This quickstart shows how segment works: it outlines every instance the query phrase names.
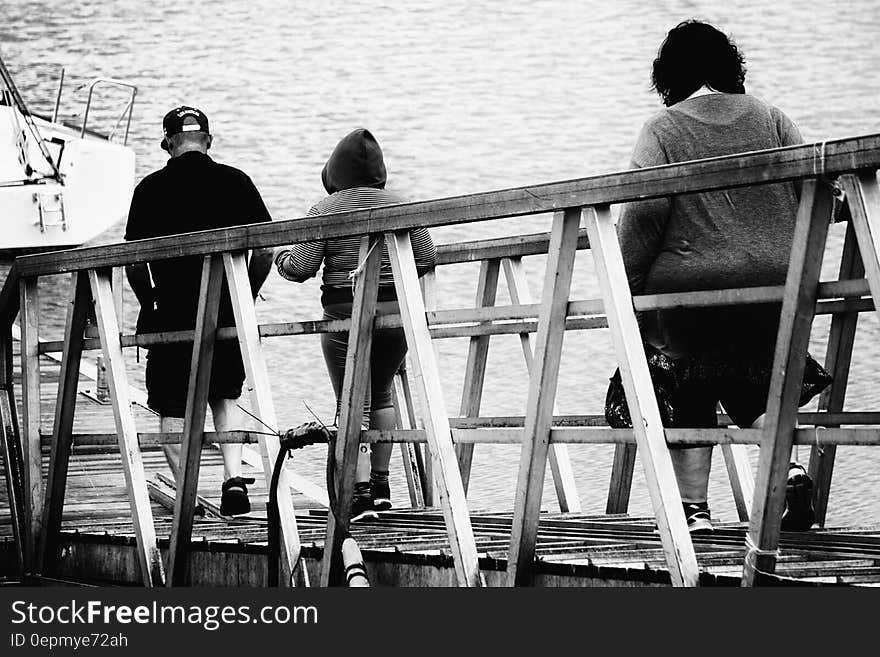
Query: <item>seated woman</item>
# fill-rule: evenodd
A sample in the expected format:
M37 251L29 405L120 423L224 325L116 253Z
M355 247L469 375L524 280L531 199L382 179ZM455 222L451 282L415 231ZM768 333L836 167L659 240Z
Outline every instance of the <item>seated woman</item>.
M797 212L799 191L792 182L685 195L625 204L619 217L618 232L632 294L648 294L785 284ZM667 107L649 119L640 132L632 158L632 167L644 167L798 144L803 141L795 124L779 109L744 92L745 60L735 44L713 26L696 21L684 21L669 32L653 64L653 86ZM718 401L738 427L756 426L765 411L781 305L766 304L758 306L671 310L646 313L639 317L644 340L672 361L676 387L670 396L673 427L715 427ZM707 495L712 446L670 447L690 531L712 530ZM793 466L782 529L807 529L813 522L810 481L801 466Z
M382 151L374 136L367 130L358 128L342 139L334 150L322 171L322 181L329 196L308 210L310 216L362 209L405 202L400 196L385 190L386 172ZM279 274L289 280L301 282L315 276L323 261L322 303L325 320L351 318L353 297L351 272L357 269L361 237L353 237L298 244L278 252L275 259ZM373 336L370 365L371 386L367 389L362 427L383 430L395 428L395 416L392 404L393 377L404 362L407 349L403 328L376 330ZM351 522L392 507L388 477L389 465L393 444L360 445ZM325 361L337 401L337 421L348 345L348 333L322 334L321 343ZM399 310L387 248L383 248L376 315L398 314ZM417 229L410 232L417 271L420 277L435 267L436 251L427 229Z

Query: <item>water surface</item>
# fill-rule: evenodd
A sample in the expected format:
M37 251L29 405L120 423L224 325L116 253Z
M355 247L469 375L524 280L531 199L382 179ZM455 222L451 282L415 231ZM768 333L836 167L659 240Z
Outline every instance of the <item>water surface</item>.
M323 194L319 170L338 139L355 126L368 126L384 146L391 188L415 200L584 176L624 168L640 124L661 106L649 87L650 64L667 30L683 18L702 17L732 34L748 59L747 89L785 110L809 141L877 132L877 108L880 104L880 18L872 0L841 2L614 2L547 0L516 2L452 0L407 3L223 1L200 4L155 1L77 2L23 0L3 3L0 47L33 110L52 111L58 65L66 65L68 80L61 115L76 120L86 96L74 87L99 74L134 81L139 87L130 141L138 153L138 178L163 165L166 156L158 147L163 113L180 103L201 107L211 119L215 158L243 169L254 179L275 219L298 217ZM329 419L334 401L315 337L274 339L265 343L280 421L287 426L308 419L302 401ZM559 413L600 413L614 360L607 330L567 334L557 407ZM830 522L880 521L877 449L839 448ZM484 414L523 414L528 387L517 336L493 337L483 407ZM518 456L513 448L480 446L476 453L471 491L474 507L509 508L513 502ZM313 319L320 313L318 281L298 286L272 274L257 310L262 322ZM869 409L878 402L875 371L880 333L874 316L861 318L847 409ZM612 447L570 447L585 510L603 512ZM549 217L530 217L435 230L438 243L546 229ZM437 341L449 413L458 414L467 339ZM457 266L440 271L440 307L473 305L477 266ZM43 311L50 339L61 331L64 282L43 286ZM715 462L710 499L717 518L736 516L720 459ZM572 298L593 297L598 290L589 254L579 254ZM96 128L113 124L121 97L107 93L95 107ZM646 514L651 508L639 469L630 510ZM322 454L318 451L298 458L302 471L320 481ZM533 295L540 292L543 258L525 260ZM825 275L833 276L842 232L834 227ZM815 322L813 353L823 357L828 320ZM403 504L407 496L395 457L395 498ZM143 365L130 354L132 379L143 381ZM133 327L134 299L129 293L126 320ZM97 241L119 240L121 224ZM544 505L553 508L553 493L548 482Z

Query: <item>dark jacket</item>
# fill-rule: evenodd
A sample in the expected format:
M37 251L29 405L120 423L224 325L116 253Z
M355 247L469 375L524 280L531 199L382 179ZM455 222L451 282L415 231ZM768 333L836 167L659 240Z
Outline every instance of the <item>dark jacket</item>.
M267 221L272 219L258 191L249 177L238 169L215 162L206 153L188 152L168 160L165 167L146 176L134 189L124 240L152 238ZM180 330L194 328L201 279L202 259L200 255L150 262L157 305L156 316L138 322L143 330ZM224 288L220 310L220 322L224 325L232 324L232 313L228 293ZM149 308L141 312L149 314Z
M328 194L355 187L372 187L384 189L387 175L382 150L373 135L366 129L360 128L351 132L339 142L322 170L322 182Z
M309 209L308 216L330 214L403 203L405 199L385 189L386 173L382 151L374 136L367 129L356 129L344 137L335 148L322 171L322 182L330 195ZM342 238L302 243L277 252L275 262L280 275L288 280L303 282L316 275L323 262L322 304L351 303L353 297L351 272L357 269L361 238L357 235ZM436 261L436 250L427 228L411 230L410 235L417 272L421 276L434 268ZM387 247L383 247L378 295L380 302L397 299Z

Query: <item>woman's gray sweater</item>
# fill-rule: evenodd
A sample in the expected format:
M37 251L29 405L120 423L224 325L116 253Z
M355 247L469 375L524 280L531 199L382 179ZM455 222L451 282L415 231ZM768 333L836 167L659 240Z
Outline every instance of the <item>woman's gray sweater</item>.
M619 217L618 232L632 294L642 294L782 284L785 280L798 205L797 190L791 182L720 191L679 195L667 198L625 204ZM630 164L639 168L798 144L803 142L796 125L778 109L750 95L718 93L690 98L661 111L646 122L638 138ZM749 318L747 311L664 312L647 318L647 340L673 357L689 352L694 343L717 329L727 335L736 327L723 325L735 318ZM773 333L772 312L778 313L778 306L765 318L771 323L765 332Z

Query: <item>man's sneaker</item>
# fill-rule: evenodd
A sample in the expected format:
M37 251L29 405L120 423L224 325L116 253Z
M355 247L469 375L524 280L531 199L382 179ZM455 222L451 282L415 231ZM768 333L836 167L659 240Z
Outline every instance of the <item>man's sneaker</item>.
M376 511L386 511L392 508L391 496L390 491L390 487L387 482L381 483L371 482L371 495L373 506L372 508Z
M221 489L222 493L221 497L220 514L227 516L231 516L245 514L250 512L251 508L247 492L247 485L255 482L255 478L233 477L224 482Z
M809 529L815 521L815 513L812 500L813 482L802 465L795 463L791 463L786 488L785 505L782 517L781 526L782 531L803 531Z
M353 498L349 522L353 523L366 518L378 519L373 507L373 501L371 497L367 495L355 495Z
M688 529L690 533L702 533L714 531L711 521L711 515L707 503L685 503L683 505L684 512L687 523Z

